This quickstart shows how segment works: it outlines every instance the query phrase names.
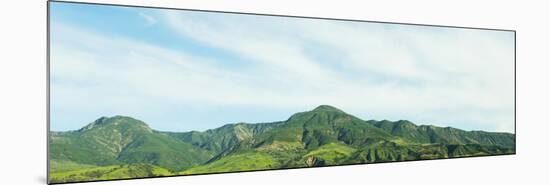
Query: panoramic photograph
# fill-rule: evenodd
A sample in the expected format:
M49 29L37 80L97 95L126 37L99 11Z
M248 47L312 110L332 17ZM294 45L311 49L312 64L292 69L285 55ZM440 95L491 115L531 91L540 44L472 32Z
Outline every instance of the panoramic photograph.
M254 171L471 157L515 154L515 33L511 31L371 22L200 11L58 2L49 2L49 101L48 182L63 183Z

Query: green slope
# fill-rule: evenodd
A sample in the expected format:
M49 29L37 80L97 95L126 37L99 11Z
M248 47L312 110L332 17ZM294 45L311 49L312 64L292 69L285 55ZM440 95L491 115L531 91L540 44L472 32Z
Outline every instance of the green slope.
M252 142L244 142L245 146L259 147L263 145L271 145L274 141L285 142L298 142L303 143L306 149L312 149L329 143L342 142L346 144L359 146L374 142L381 140L391 140L393 136L379 128L369 124L364 121L331 106L323 105L311 111L303 112L295 114L283 123L278 126L257 135Z
M234 148L238 145L244 140L256 137L257 134L262 133L280 125L284 122L274 122L272 123L266 123L250 124L246 123L228 124L218 128L205 131L206 132L200 132L194 131L181 133L173 132L165 132L166 134L179 139L185 142L193 144L193 145L212 152L215 153L219 153Z
M170 176L174 174L168 170L160 167L147 164L130 164L128 165L114 165L98 167L84 168L76 170L61 172L54 172L50 174L50 183L77 182L86 181L103 180L120 179L124 179L140 177L147 177Z
M379 121L370 120L368 123L372 124L395 136L401 137L419 143L429 143L470 144L493 145L497 145L510 148L514 147L515 143L515 135L508 133L494 133L482 131L466 131L449 127L440 127L428 125L424 125L418 126L407 120L402 120L394 122L388 121L387 120Z
M264 169L275 169L280 166L273 157L265 153L259 152L247 152L249 153L234 154L220 159L205 165L194 167L181 172L179 174L190 174L213 173L225 172L240 171L261 170Z
M314 166L336 165L345 163L346 161L357 149L351 147L344 144L335 143L331 143L322 146L316 149L309 152L300 159L299 164L301 164L309 167Z
M50 170L55 172L59 172L75 170L79 169L97 167L93 165L80 164L72 161L60 160L50 160L49 166L50 164Z
M109 118L103 117L77 131L58 133L52 133L50 141L51 159L61 161L71 161L79 164L100 166L133 163L146 163L160 166L174 171L178 171L187 167L203 163L214 155L210 152L199 148L187 143L151 129L143 122L132 118L120 116ZM57 169L50 169L55 172Z

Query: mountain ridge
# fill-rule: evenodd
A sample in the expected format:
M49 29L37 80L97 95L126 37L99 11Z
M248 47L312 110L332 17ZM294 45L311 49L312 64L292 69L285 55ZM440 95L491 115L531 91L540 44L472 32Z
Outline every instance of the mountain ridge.
M229 125L246 124L244 125L257 124L264 124L273 123L275 122L251 123L244 122L228 123L220 126L216 128L203 130L203 131L196 130L178 131L174 131L156 130L152 128L146 123L142 121L129 116L117 115L112 116L102 116L95 120L95 121L88 124L79 129L73 130L69 130L59 131L61 130L53 131L49 132L53 133L74 132L88 129L97 125L101 125L103 123L95 123L98 122L102 122L107 119L114 118L128 118L140 121L146 126L152 130L160 132L187 133L188 132L208 132L211 130L218 129ZM427 124L416 124L409 120L401 120L393 121L384 119L379 121L370 119L372 120L367 120L367 122L395 122L399 123L402 122L406 122L414 125L418 127L429 127L448 128L452 128L470 132L485 132L494 133L515 134L513 133L502 131L495 131L473 130L465 130L458 128L447 126L442 126ZM347 113L335 107L328 105L320 105L310 111L300 112L292 115L288 118L290 119L293 115L311 112L318 112L322 111L337 112L348 114ZM284 122L282 121L274 121L277 122Z
M51 132L50 138L51 158L55 176L54 182L68 182L72 177L95 179L106 178L106 176L91 177L71 170L84 168L109 176L112 170L146 170L137 174L163 175L170 174L193 174L250 170L287 168L398 161L506 154L515 154L515 133L497 133L481 131L467 131L450 127L442 127L427 125L417 125L407 120L389 121L363 120L330 105L321 105L311 110L293 114L287 120L261 123L234 123L203 131L173 132L152 130L144 121L126 116L101 117L78 130L61 132ZM136 174L124 172L123 175L131 176Z

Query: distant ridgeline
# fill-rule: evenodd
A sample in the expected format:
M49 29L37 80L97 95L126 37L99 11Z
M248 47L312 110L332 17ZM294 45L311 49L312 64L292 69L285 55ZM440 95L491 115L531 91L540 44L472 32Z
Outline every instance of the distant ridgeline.
M494 155L515 153L515 135L510 133L500 133L480 131L466 131L455 128L417 125L405 120L397 121L365 121L328 105L322 105L313 110L294 114L286 121L252 124L246 123L228 124L218 128L200 132L195 131L178 133L157 131L150 128L146 123L130 117L118 116L100 118L77 131L59 132L50 132L50 182L55 183L178 175L289 168L400 161Z

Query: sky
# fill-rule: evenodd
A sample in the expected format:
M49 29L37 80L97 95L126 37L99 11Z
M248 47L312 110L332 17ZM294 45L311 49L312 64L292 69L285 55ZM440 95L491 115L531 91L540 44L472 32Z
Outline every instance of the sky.
M164 131L202 131L237 122L257 123L287 120L294 113L311 110L320 105L331 105L365 120L409 120L417 124L449 126L466 130L481 130L514 133L514 32L503 31L363 22L297 18L175 10L50 2L50 95L51 129L55 131L75 130L103 116L125 115L144 121L153 129Z

